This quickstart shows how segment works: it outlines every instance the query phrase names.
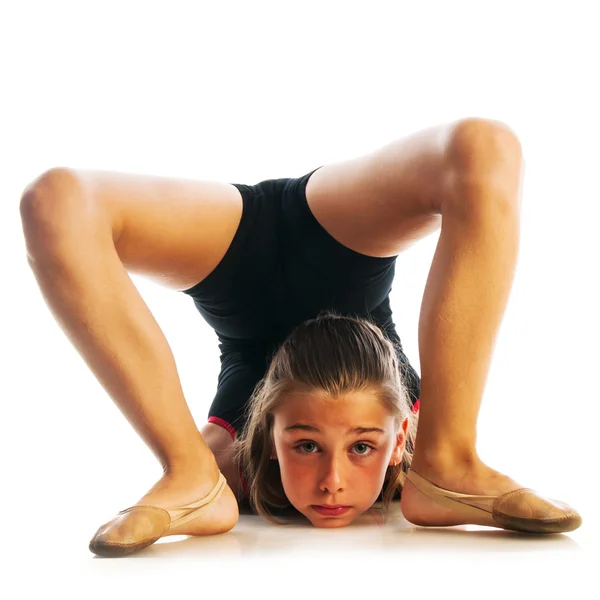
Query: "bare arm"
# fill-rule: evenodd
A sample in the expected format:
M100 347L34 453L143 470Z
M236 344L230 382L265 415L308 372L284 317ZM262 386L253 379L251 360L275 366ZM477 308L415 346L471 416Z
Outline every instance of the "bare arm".
M218 466L226 479L228 484L236 496L238 502L247 496L242 487L238 470L233 460L233 454L232 450L233 440L229 432L218 425L211 423L207 423L200 429L203 438L215 456Z

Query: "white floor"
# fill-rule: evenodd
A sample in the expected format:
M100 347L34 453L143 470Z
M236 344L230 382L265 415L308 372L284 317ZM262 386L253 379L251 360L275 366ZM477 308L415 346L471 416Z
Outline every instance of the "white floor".
M114 559L95 557L86 546L98 523L80 506L74 506L72 522L61 521L69 507L54 496L46 507L41 489L37 504L32 502L29 510L37 509L38 528L24 527L19 519L30 519L16 506L5 516L10 534L5 537L4 584L11 591L5 598L65 597L70 598L165 598L173 594L202 598L273 597L309 598L342 597L346 598L405 597L408 592L415 597L445 596L467 598L518 598L535 596L585 599L600 598L597 572L600 567L598 547L598 520L575 499L569 498L585 518L583 526L573 533L552 535L529 535L497 529L468 525L449 528L425 528L412 525L404 519L396 501L384 524L378 511L369 512L349 527L333 530L318 529L300 519L283 528L267 524L258 516L243 513L237 526L229 533L205 538L181 536L168 537L129 557Z

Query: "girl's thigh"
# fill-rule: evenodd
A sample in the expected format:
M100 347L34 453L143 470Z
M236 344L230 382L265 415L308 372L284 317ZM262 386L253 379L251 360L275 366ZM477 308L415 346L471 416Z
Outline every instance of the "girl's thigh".
M55 168L44 173L30 184L24 194L22 211L39 230L60 227L60 223L70 222L83 224L83 219L92 219L99 234L105 234L106 242L113 244L126 269L152 278L162 285L177 290L182 290L203 280L219 263L233 240L242 216L242 196L235 186L224 182L208 180L196 180L107 171L60 168Z

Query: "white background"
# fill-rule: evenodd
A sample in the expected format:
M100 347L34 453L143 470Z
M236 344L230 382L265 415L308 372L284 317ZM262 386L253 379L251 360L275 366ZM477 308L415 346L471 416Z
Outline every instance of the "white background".
M597 597L598 581L587 582L597 547L598 382L598 216L599 116L597 2L397 2L266 2L37 2L20 0L0 8L0 192L0 243L2 262L2 421L4 550L11 550L5 586L15 583L10 599L56 591L68 597L129 597L137 592L155 598L170 593L232 597L261 589L268 597L337 594L350 597L442 593L454 596L544 593L549 596ZM83 362L53 318L28 267L18 207L22 191L31 180L54 165L253 184L268 178L298 177L323 164L353 158L430 125L473 115L503 121L521 138L525 156L520 253L512 293L497 342L478 426L478 448L484 461L526 486L577 507L585 524L574 533L542 539L494 536L482 528L477 533L409 527L374 535L367 529L312 538L308 529L292 533L246 519L231 532L176 552L181 540L155 544L140 562L94 559L86 545L97 527L144 494L161 475L158 463ZM187 401L200 428L215 391L219 365L217 339L188 298L136 275L131 276L171 344ZM422 294L438 237L435 233L399 256L391 304L405 351L419 373L418 320ZM259 550L266 535L275 554ZM327 561L314 558L326 548Z

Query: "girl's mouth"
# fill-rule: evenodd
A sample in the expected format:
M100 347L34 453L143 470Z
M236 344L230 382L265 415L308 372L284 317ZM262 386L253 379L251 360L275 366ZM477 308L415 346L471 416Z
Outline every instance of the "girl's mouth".
M315 511L324 516L339 516L347 512L352 508L349 506L323 506L313 505L312 507Z

